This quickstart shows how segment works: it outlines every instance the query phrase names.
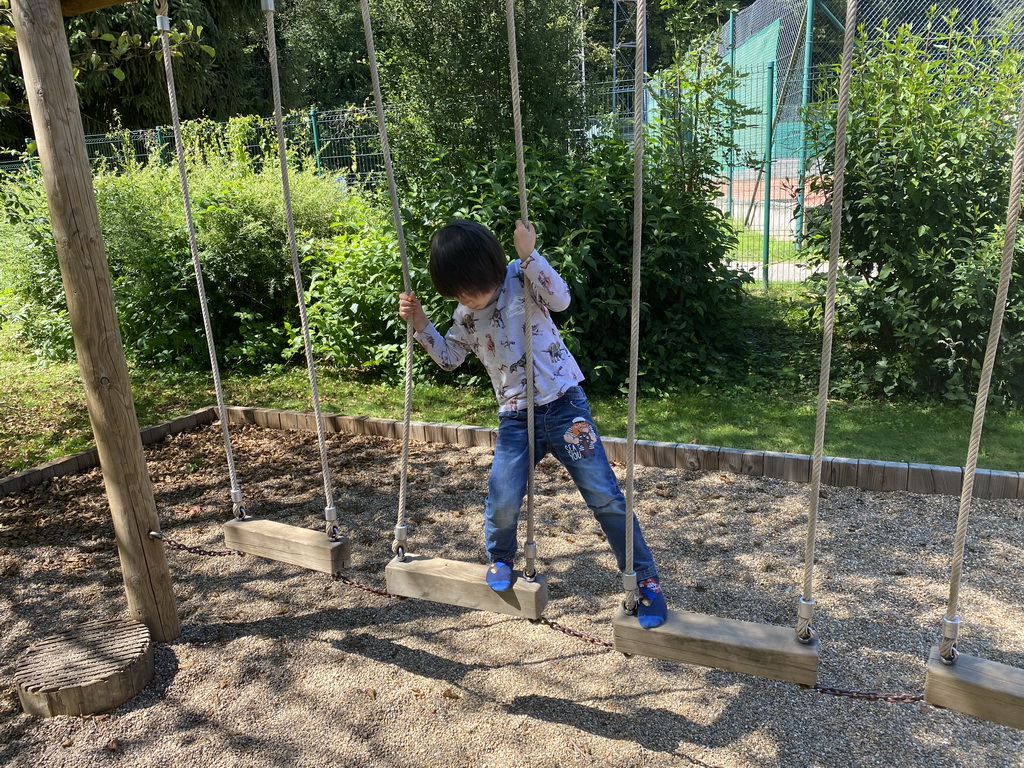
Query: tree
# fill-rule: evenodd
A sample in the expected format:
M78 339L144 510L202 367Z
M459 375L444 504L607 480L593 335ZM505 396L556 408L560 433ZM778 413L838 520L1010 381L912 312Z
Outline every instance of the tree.
M381 44L380 56L387 101L404 105L401 121L396 126L401 149L407 154L462 148L485 158L497 148L507 149L512 143L511 91L504 5L496 0L382 0L377 5L374 21ZM528 12L520 11L517 18L519 75L524 131L531 141L546 137L563 144L581 121L578 55L580 36L577 0L549 0L530 3Z
M102 132L118 123L127 128L147 127L170 121L160 55L161 44L155 32L154 16L147 3L133 3L76 16L65 20L68 40L86 131ZM183 116L198 115L223 92L223 83L232 79L231 70L239 68L240 62L230 55L214 56L214 47L227 48L223 44L225 27L213 11L229 21L228 32L240 15L236 9L229 9L226 0L182 0L176 4L171 35L176 57L176 77ZM0 0L0 93L8 108L0 117L0 145L21 150L24 137L31 135L31 124L26 105L19 57L9 22L10 0Z
M306 107L335 108L363 102L370 94L369 76L366 58L364 34L358 2L339 3L335 0L302 0L285 4L280 13L280 31L294 78L292 91L301 98L301 103L295 103L295 108Z
M843 201L836 334L838 350L850 358L844 367L852 385L858 391L939 395L967 401L977 382L992 311L1003 218L1009 202L1009 171L1024 56L1005 37L980 36L976 22L962 31L953 12L939 20L932 11L920 32L909 25L879 27L873 40L856 48L850 98ZM811 137L820 159L821 175L814 183L830 200L810 222L812 261L823 262L829 253L831 199L834 195L835 91L812 112ZM1017 280L1013 281L999 361L1007 372L992 391L1019 401L1024 395L1021 295ZM814 278L807 284L818 302L824 298L824 281Z
M185 119L200 117L222 120L241 114L270 114L272 102L265 22L258 3L227 0L177 0L171 5L172 41L176 52L175 73L181 115ZM131 3L67 19L67 30L86 132L105 132L115 125L130 129L149 128L170 121L153 15L148 3ZM296 109L314 106L329 108L363 102L370 93L361 17L356 0L340 4L331 0L297 0L287 3L275 14L284 108ZM20 149L32 130L25 101L13 28L9 22L10 0L0 0L0 147Z

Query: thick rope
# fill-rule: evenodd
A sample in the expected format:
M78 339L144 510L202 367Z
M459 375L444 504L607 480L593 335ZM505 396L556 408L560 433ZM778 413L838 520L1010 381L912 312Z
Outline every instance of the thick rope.
M795 633L802 640L808 640L812 637L814 557L821 485L822 465L833 341L836 294L844 192L847 132L854 45L858 10L858 0L848 0L838 100L832 208L831 215L829 266L827 289L823 323L822 351L818 393L816 425L812 463L807 530L804 560L804 577L801 604L808 609L800 612Z
M533 551L535 540L535 464L536 460L535 425L533 336L532 330L535 310L532 290L528 282L524 280L525 322L524 328L526 367L527 432L529 447L529 463L526 504L527 529L526 540L528 547L527 572L533 572L536 567L529 554ZM506 24L508 40L510 74L520 215L523 222L528 225L529 221L521 110L521 98L519 80L514 0L506 0Z
M329 523L336 519L333 496L331 471L329 465L325 430L313 354L301 267L299 258L290 190L285 134L284 129L274 16L274 0L261 0L266 19L269 58L272 83L280 169L290 251L303 336L305 354L311 390L323 476L327 518Z
M957 626L959 590L963 569L967 527L972 501L975 475L992 375L1004 318L1015 253L1024 176L1024 94L1022 94L1018 118L1010 185L1009 201L1004 240L1000 276L975 406L960 500L952 561L949 597L945 616L947 625ZM955 632L944 632L940 647L940 656L947 661L955 658Z
M162 43L163 60L173 129L180 183L191 253L217 401L231 487L231 499L235 517L245 517L245 511L243 497L238 478L232 446L226 405L215 345L208 303L197 241L195 222L191 204L186 168L186 164L173 68L172 54L169 37L168 0L155 0L154 7L157 17L157 25Z
M642 232L643 226L643 165L644 137L645 69L644 52L646 48L646 0L637 0L636 11L637 16L635 60L633 135L633 163L634 167L632 275L627 427L627 462L625 488L627 513L625 545L625 575L633 581L627 584L627 592L635 591L634 556L634 485L640 313Z
M408 294L412 289L410 271L400 205L387 132L377 58L368 0L360 0L369 66L374 94L378 124L395 228L398 240L401 261L404 291ZM396 547L400 544L397 535L404 536L410 459L410 441L413 379L414 327L410 319L407 324L405 355L405 393L398 507L396 527Z

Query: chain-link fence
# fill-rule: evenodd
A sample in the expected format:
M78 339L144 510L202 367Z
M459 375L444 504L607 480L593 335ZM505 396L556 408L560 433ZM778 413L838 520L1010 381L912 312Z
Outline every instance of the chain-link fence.
M801 255L806 221L825 200L807 181L815 176L805 121L808 107L821 97L840 60L846 12L845 0L761 0L732 16L719 33L718 53L741 77L734 98L750 112L743 128L724 127L740 150L724 162L720 206L731 217L740 239L733 261L753 273L762 286L803 279L809 272ZM906 24L924 35L930 22L936 34L949 29L952 12L952 27L974 38L999 36L1012 29L1011 44L1024 45L1024 4L1017 0L860 0L858 33L872 41L884 25L891 29Z
M818 100L833 77L840 58L846 10L846 0L760 0L730 18L718 35L718 53L741 77L732 97L750 113L741 123L722 126L738 149L722 159L718 204L734 223L739 243L731 258L734 263L750 271L761 285L802 280L809 274L802 251L807 220L826 200L808 180L815 177L805 120L808 108ZM319 171L371 183L384 167L373 110L351 109L292 113L284 121L290 149L303 162L313 162ZM861 0L858 26L869 40L880 36L879 28L908 24L922 33L930 22L936 29L948 29L949 14L955 11L954 26L973 37L992 37L1014 30L1010 43L1024 47L1024 3L1019 0ZM166 163L174 160L173 136L168 128L86 136L88 155L96 163L116 164L130 158L143 161L159 152ZM620 80L586 85L586 130L598 130L612 122L623 136L631 136L634 95ZM249 121L241 146L254 163L277 162L276 132L272 119ZM208 124L205 129L216 142L228 135L225 125ZM21 166L20 160L0 161L0 172Z
M341 110L319 111L314 109L304 113L294 113L286 117L284 125L289 150L296 155L313 163L318 170L365 180L384 170L375 112L360 107ZM148 129L85 136L86 153L94 167L104 164L114 168L129 162L145 162L158 154L163 162L171 162L175 154L175 138L170 128L159 127ZM267 118L248 121L237 141L237 148L255 163L277 162L277 135L274 120ZM227 147L228 125L215 123L202 123L195 127L186 125L186 146L191 133L199 132L215 146ZM0 162L0 171L20 168L24 162L18 158Z

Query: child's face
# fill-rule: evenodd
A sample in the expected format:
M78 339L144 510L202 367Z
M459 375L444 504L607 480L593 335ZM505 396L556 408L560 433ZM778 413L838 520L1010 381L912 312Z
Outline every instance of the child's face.
M461 304L472 310L477 311L481 310L488 306L495 299L498 289L495 289L487 291L456 296L456 300Z

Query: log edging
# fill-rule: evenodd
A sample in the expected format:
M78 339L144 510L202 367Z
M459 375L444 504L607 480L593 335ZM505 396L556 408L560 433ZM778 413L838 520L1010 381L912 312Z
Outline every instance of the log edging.
M695 444L636 440L636 462L644 466L725 472L807 483L810 477L811 459L809 455L718 447ZM822 485L855 487L867 490L956 495L960 493L963 471L960 467L833 457L825 456L822 468ZM0 497L18 492L47 480L97 466L96 450L92 448L24 471L0 481ZM412 421L410 436L413 441L442 443L472 447L494 447L497 429L475 426ZM310 412L230 406L227 410L230 424L305 431L316 431L314 414ZM402 420L338 414L323 414L324 431L400 439L402 435ZM984 499L1024 499L1024 472L977 469L973 497ZM143 444L148 445L217 420L218 408L211 406L139 431ZM603 437L603 441L608 458L614 462L625 463L627 446L625 438Z

